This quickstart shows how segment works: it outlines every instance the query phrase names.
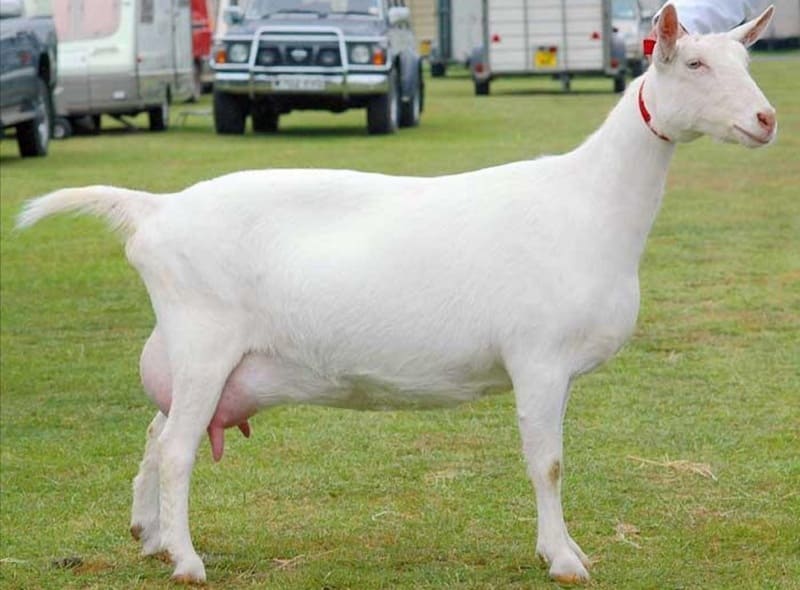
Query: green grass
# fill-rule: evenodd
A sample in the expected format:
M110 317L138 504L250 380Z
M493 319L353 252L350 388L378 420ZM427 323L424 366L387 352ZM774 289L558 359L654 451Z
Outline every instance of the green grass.
M799 588L800 572L800 88L798 53L785 60L753 63L753 73L777 108L781 135L776 145L758 152L704 140L678 148L664 204L642 263L642 309L635 337L614 361L576 383L566 423L564 505L571 532L594 561L592 588ZM256 167L344 167L414 175L442 174L568 150L598 126L615 100L608 81L576 81L574 95L562 96L550 80L497 81L489 98L474 98L468 79L431 79L422 126L391 137L366 137L364 112L291 114L276 137L215 137L209 118L196 116L165 134L127 133L116 127L99 135L55 143L47 160L20 160L13 140L0 143L1 265L0 586L4 588L168 588L169 566L140 556L128 533L130 490L153 409L138 385L137 354L154 322L146 294L117 241L97 220L56 218L22 234L11 229L22 200L65 186L103 182L167 192L225 172ZM251 441L229 432L225 459L215 466L204 444L193 480L191 515L195 545L205 558L211 587L297 589L553 588L534 556L535 506L521 456L510 394L448 411L413 413L364 413L298 407L274 409L254 417ZM679 468L678 460L709 466L716 480ZM76 555L83 564L70 568L53 564Z

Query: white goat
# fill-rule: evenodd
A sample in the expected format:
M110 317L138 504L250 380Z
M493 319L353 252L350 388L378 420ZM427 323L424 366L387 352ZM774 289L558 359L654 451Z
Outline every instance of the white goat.
M126 235L126 255L146 284L158 322L141 355L143 385L160 409L148 430L144 459L135 479L131 529L147 555L166 550L175 564L174 579L193 582L205 581L205 569L191 542L187 513L190 476L203 432L208 431L215 459L222 455L224 428L238 426L249 435L248 418L258 410L281 403L306 403L365 409L443 406L474 399L488 391L514 389L523 448L538 505L537 553L550 563L550 576L561 582L585 582L590 561L567 532L561 508L562 426L571 381L611 357L632 334L639 306L638 264L661 199L674 144L705 135L754 148L771 142L776 134L775 112L747 72L747 47L757 39L772 17L772 9L725 35L683 36L674 7L666 8L657 26L654 65L629 88L600 129L572 153L438 178L395 177L338 170L276 170L241 172L198 184L177 194L161 195L101 186L62 190L29 202L19 219L19 227L68 209L104 216Z

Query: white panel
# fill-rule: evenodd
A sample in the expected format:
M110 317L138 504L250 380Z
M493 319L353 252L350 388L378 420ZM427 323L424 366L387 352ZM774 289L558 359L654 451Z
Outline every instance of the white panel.
M603 71L609 40L603 39L606 1L596 0L489 0L490 66L496 72L540 72L579 70L584 71ZM557 62L555 68L545 65L538 67L534 65L537 49L549 50L552 46L557 48ZM491 43L492 35L500 35L499 43ZM521 52L521 56L515 56L514 52Z

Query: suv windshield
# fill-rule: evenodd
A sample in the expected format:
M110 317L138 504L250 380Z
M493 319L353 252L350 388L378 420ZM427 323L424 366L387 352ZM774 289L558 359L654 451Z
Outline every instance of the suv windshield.
M379 16L381 0L252 0L248 5L245 17L251 19L258 19L268 17L274 14L314 14L322 16L330 14L360 14L374 16Z

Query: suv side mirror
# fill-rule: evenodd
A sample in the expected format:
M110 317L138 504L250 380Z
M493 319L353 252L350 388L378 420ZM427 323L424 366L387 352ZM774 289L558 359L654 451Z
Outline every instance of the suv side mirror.
M8 18L21 17L23 14L24 5L22 0L0 0L0 18Z
M408 7L395 6L389 8L388 14L388 18L390 25L395 25L402 22L410 22L410 11Z
M224 19L227 25L236 25L241 24L244 20L244 12L241 7L237 6L230 6L225 9L224 15Z

